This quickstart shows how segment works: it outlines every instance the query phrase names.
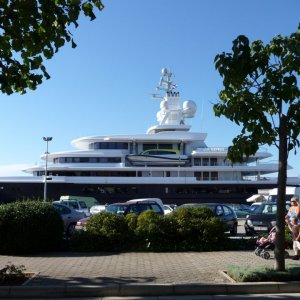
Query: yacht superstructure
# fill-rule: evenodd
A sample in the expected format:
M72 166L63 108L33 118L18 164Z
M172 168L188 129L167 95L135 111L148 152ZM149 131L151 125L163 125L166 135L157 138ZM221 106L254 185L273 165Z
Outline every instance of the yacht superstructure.
M194 117L197 109L196 103L192 101L181 101L180 96L172 79L173 74L164 67L157 89L165 94L154 94L153 97L160 100L160 109L157 114L158 124L149 128L146 134L96 136L84 137L73 140L71 144L76 150L48 153L41 156L43 160L47 160L47 171L48 199L58 199L62 195L93 196L101 202L109 203L124 201L134 198L154 197L161 198L165 203L208 202L243 202L252 195L257 193L257 189L270 189L276 187L277 177L267 178L267 175L278 172L278 163L262 162L272 156L267 150L261 149L253 156L247 158L241 163L233 163L226 158L228 148L222 147L208 147L205 142L207 134L203 133L190 131L191 126L186 124L186 119ZM8 178L0 178L0 196L2 201L12 201L17 199L42 198L45 179L45 164L39 164L24 170L34 176Z

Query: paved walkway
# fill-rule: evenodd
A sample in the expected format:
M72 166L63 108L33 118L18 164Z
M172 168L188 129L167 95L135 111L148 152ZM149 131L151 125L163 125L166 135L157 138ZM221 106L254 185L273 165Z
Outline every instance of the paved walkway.
M91 253L50 253L41 255L25 256L0 256L0 269L7 264L24 265L27 272L35 272L36 276L26 285L33 286L66 285L87 285L89 286L103 284L175 284L208 283L230 283L230 280L219 271L227 269L229 265L253 266L262 265L268 265L273 266L274 262L273 256L268 260L263 259L255 255L253 251L224 251L220 252L194 252L172 253ZM286 259L286 264L300 264L300 261L295 261L290 259Z

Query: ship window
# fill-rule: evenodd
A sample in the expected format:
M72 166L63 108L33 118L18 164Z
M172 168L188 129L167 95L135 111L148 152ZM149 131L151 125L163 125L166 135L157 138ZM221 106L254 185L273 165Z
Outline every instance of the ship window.
M143 151L153 149L173 149L173 145L171 144L156 144L150 143L152 144L143 144Z
M55 163L59 162L60 163L120 163L121 161L121 157L60 157L54 161Z
M80 160L78 161L83 162L90 162L89 157L82 157L78 159ZM76 162L78 162L77 160Z
M202 165L204 166L208 166L209 164L209 158L205 158L205 156L202 160Z
M218 172L211 172L211 180L218 180Z
M135 195L137 192L137 188L135 187L125 187L119 186L121 187L111 186L100 186L96 187L85 187L82 192L89 193L108 194L118 194Z
M158 148L163 149L173 149L173 145L171 144L158 144Z
M201 158L194 158L194 165L197 166L201 166Z
M133 171L63 171L59 170L55 171L55 170L51 172L57 176L77 176L96 177L136 177L136 173ZM43 173L40 174L43 175Z
M210 165L213 166L217 166L217 158L212 158L214 157L210 158Z
M202 178L202 172L194 172L194 178L195 176L197 181L198 179L200 181Z
M143 144L143 151L152 149L156 149L157 148L157 144Z
M203 172L203 180L209 180L209 172Z
M128 148L128 143L122 142L97 142L89 145L89 149L123 149L127 150Z

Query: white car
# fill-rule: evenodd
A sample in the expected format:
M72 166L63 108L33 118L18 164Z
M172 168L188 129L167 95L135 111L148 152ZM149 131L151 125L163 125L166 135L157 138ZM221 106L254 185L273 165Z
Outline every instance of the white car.
M171 213L174 209L169 205L164 205L166 204L163 205L164 209L164 213L165 215Z
M127 201L126 203L131 203L142 202L146 202L151 201L155 202L160 206L162 211L164 211L164 206L162 200L159 198L140 198L138 199L132 199Z
M106 205L95 205L91 207L90 210L90 214L93 215L99 213L103 211L105 211Z

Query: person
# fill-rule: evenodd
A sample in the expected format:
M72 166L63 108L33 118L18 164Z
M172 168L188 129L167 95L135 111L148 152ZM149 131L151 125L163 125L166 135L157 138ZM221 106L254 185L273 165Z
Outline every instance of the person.
M291 207L290 207L288 212L285 217L287 223L290 223L291 226L292 224L290 220L295 217L298 219L298 225L300 225L300 209L299 200L298 196L293 196L291 199Z
M293 249L295 253L295 256L291 258L294 260L299 260L300 248L300 227L298 224L298 219L297 217L293 217L290 219L291 223L289 221L288 224L289 230L290 230L292 234L293 244ZM292 226L291 224L292 222Z

